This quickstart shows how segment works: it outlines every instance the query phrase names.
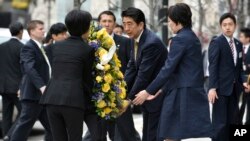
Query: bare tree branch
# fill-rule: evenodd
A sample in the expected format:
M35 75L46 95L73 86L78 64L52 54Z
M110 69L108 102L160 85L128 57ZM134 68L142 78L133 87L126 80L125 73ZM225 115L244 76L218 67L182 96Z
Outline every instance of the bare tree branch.
M149 7L151 6L147 3L147 1L146 0L142 0L148 8Z

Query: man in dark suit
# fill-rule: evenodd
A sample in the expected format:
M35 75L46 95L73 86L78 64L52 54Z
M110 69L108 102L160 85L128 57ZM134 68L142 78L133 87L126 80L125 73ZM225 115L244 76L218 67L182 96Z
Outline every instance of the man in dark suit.
M43 94L50 76L50 65L41 43L44 36L44 25L42 21L37 20L33 20L29 22L27 29L31 39L29 40L21 50L20 57L21 61L21 67L23 75L20 87L20 96L22 108L20 116L10 139L12 141L23 141L27 140L29 134L33 126L37 119L39 119L45 129L45 140L48 141L52 140L52 137L48 120L45 108L41 105L39 103L40 98L42 94Z
M131 38L135 40L135 44L133 49L132 49L128 67L125 74L125 80L127 83L128 89L129 99L133 100L136 96L137 93L146 88L157 75L164 63L167 57L167 48L159 38L152 32L146 28L145 14L141 10L136 8L131 7L126 10L122 12L122 19L125 33ZM158 97L151 101L147 101L142 105L143 121L143 133L142 141L156 141L156 135L159 118L162 104L163 100L163 95L159 95ZM124 120L121 115L117 120L117 126L121 128L125 128L127 126L123 122Z
M124 74L125 73L130 56L131 48L133 45L133 41L130 39L113 33L113 30L115 26L116 18L114 14L110 11L104 11L99 14L98 18L98 22L100 26L104 27L108 33L112 36L116 44L117 48L117 53L118 57L121 62L121 70ZM125 116L126 120L124 121L127 126L126 130L122 128L115 129L115 121L107 120L103 120L102 125L103 123L103 130L105 133L105 136L107 131L109 134L109 138L113 141L136 141L140 140L139 134L136 132L133 121L132 114L129 107L129 110L121 116ZM89 133L88 131L86 135L85 135L83 140L86 141L91 140ZM126 131L129 130L130 132Z
M2 96L2 104L3 110L2 114L3 118L2 127L2 133L3 137L6 135L11 127L12 123L14 108L15 105L19 114L21 110L21 105L18 98L18 94L19 86L21 79L22 76L20 64L20 52L21 48L25 45L20 41L22 39L23 31L23 26L21 23L17 22L18 23L11 24L9 28L12 38L6 42L2 43L0 46L0 93Z
M250 29L248 28L244 28L240 30L240 40L243 45L243 65L243 78L244 82L247 82L247 78L249 74L250 76L250 48L249 50L250 44ZM248 125L250 124L250 96L249 92L245 91L244 91L242 100L242 104L240 108L240 120L242 121L244 113L245 113L245 106L247 105L246 121L245 124Z
M240 124L239 115L238 100L243 87L243 82L241 77L242 67L242 59L243 55L242 48L242 44L237 40L233 36L234 32L236 28L236 19L234 15L230 13L224 13L220 18L220 24L223 34L212 40L209 46L209 70L210 76L208 97L209 101L213 104L212 118L212 122L214 133L212 139L214 141L229 141L229 124ZM244 86L248 87L245 82Z

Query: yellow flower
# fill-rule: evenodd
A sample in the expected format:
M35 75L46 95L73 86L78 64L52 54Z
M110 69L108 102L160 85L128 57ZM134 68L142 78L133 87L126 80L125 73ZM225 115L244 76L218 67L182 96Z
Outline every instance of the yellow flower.
M108 92L110 89L110 85L107 83L105 83L102 87L102 91L104 92Z
M115 92L113 91L112 90L108 96L111 103L115 102L116 98L115 96Z
M98 53L101 58L103 55L108 53L105 49L101 48L99 49L99 53Z
M100 114L102 115L100 115L102 118L105 117L105 112L101 112Z
M126 89L124 87L120 87L121 93L119 95L123 100L126 96Z
M109 48L114 44L114 40L109 36L108 35L105 39L104 44Z
M97 106L98 108L102 108L106 106L107 105L104 100L100 100L99 102L98 100Z
M105 82L109 84L111 84L113 78L112 77L110 73L109 73L105 75L104 78Z
M123 108L127 107L130 103L128 100L123 100L122 102L122 106Z
M101 76L97 76L96 79L96 80L98 83L102 82L102 77Z
M117 74L119 78L123 79L124 77L122 72L120 71L119 70Z
M113 108L117 106L116 105L115 103L111 103L111 105L109 105Z
M104 33L105 31L106 33L106 29L104 28L103 28L97 32L97 36L96 34L97 39L101 39L103 37Z
M109 64L105 64L107 65L104 65L104 70L106 71L110 69L110 65Z
M124 87L126 86L126 82L124 81L122 81L121 86Z
M113 110L111 108L107 107L104 109L104 113L107 114L108 114Z

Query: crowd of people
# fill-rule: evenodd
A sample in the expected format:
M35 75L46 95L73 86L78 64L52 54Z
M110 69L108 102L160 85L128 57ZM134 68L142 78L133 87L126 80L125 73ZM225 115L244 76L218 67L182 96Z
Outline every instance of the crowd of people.
M11 24L9 28L12 36L10 40L0 45L0 92L3 102L3 135L5 141L26 141L36 120L40 121L45 129L45 141L106 141L107 133L111 141L178 141L182 139L208 137L215 141L229 141L229 129L231 124L240 125L250 123L250 95L249 97L250 87L247 79L250 72L250 28L245 28L240 31L240 41L233 37L237 24L235 16L230 13L226 13L221 16L219 21L222 34L213 38L206 53L202 54L202 47L200 41L192 29L192 13L189 6L184 3L179 3L169 7L167 15L168 27L175 36L169 39L168 49L158 36L147 27L144 13L139 8L129 7L121 13L123 26L116 24L116 16L110 11L102 11L98 17L98 24L105 29L113 39L116 45L116 52L121 63L121 70L127 85L127 98L135 106L140 106L142 112L143 122L142 139L135 128L130 105L123 114L113 120L104 119L96 114L94 105L91 100L94 76L92 72L95 59L95 49L88 44L89 33L92 17L89 12L81 10L72 10L65 16L65 24L61 23L53 24L45 36L44 23L39 20L31 20L26 27L31 39L24 44L20 43L24 28L22 24L18 23ZM18 110L18 115L14 123L12 123L13 108L15 105ZM88 132L82 137L84 121L88 127ZM244 124L242 120L247 104L247 118ZM243 100L240 108L239 103L242 94ZM209 110L209 101L212 105L212 111ZM203 69L209 68L207 72ZM212 113L212 119L209 118Z

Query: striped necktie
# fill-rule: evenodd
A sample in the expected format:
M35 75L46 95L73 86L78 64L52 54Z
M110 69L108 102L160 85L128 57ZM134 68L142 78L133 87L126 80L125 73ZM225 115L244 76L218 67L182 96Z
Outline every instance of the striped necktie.
M231 50L232 55L234 63L235 64L236 64L235 57L234 48L233 41L234 40L230 39L229 43Z

